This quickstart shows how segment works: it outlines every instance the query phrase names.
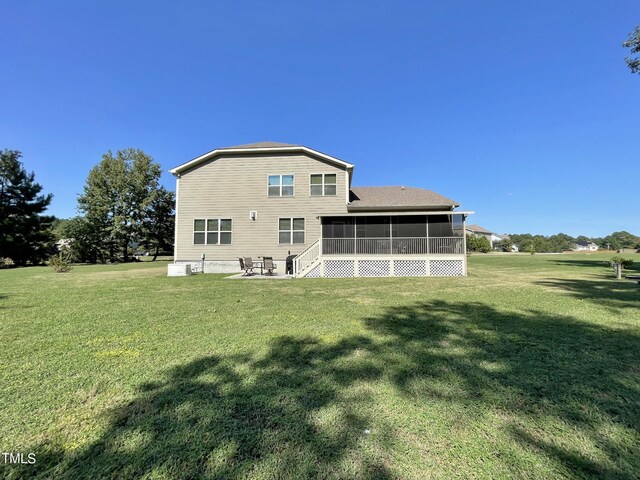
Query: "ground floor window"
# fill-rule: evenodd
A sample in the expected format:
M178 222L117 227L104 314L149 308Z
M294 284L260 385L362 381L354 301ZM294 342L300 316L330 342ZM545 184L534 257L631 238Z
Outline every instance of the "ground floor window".
M279 244L305 244L305 218L279 218Z
M216 219L194 219L194 231L193 242L194 244L219 245L231 244L232 240L232 220L230 219L214 218Z

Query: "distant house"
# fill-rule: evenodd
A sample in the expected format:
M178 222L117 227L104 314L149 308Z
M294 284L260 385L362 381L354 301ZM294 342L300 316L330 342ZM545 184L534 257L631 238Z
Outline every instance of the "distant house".
M573 250L576 251L597 251L599 247L596 244L592 242L586 241L577 241Z
M280 273L292 262L295 277L405 276L446 276L467 275L467 258L465 251L465 218L470 212L457 211L458 203L432 191L404 186L352 187L354 165L305 146L267 142L214 149L171 170L176 179L176 221L174 262L178 264L203 264L205 272L235 272L239 270L238 257L272 256Z
M473 224L471 225L467 225L465 231L467 234L476 236L477 237L485 237L489 242L492 249L495 242L499 242L502 238L498 235L478 225Z
M497 236L499 237L500 241L504 240L511 241L511 239L509 235L507 234L498 234ZM515 253L518 252L519 252L519 248L516 244L512 243L511 246L511 252Z

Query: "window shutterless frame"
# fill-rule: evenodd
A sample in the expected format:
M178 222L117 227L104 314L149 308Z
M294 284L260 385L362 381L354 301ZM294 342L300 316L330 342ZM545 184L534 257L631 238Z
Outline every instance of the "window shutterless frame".
M267 174L267 197L293 197L295 194L295 174Z
M278 245L293 244L305 244L305 218L299 217L282 217L278 219Z
M320 173L318 174L310 174L309 179L309 196L333 196L337 195L337 174L333 173Z
M194 219L193 228L193 245L232 245L232 226L233 220L229 218L208 218L206 219Z

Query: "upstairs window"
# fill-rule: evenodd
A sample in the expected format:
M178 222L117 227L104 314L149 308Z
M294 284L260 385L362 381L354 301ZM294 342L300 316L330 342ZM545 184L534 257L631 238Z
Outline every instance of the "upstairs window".
M336 196L336 174L310 174L310 196Z
M268 175L268 197L292 197L294 194L294 175Z
M305 218L279 218L279 244L304 244L305 230Z
M232 238L232 219L194 219L194 232L193 243L203 245L224 245L231 244Z

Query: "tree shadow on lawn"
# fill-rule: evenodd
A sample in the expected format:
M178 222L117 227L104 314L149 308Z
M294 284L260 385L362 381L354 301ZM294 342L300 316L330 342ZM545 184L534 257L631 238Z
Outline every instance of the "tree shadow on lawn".
M377 344L381 352L403 352L395 364L387 359L385 373L393 375L393 381L402 392L417 399L442 399L471 406L487 406L533 422L558 421L571 426L565 433L576 430L603 455L599 462L588 453L568 448L562 433L546 432L543 439L523 429L520 421L511 425L511 436L526 448L531 448L550 458L567 473L599 478L635 478L640 468L640 458L636 454L640 449L640 375L637 362L640 357L640 334L609 329L572 318L534 310L523 313L503 312L481 303L434 301L391 311L384 317L366 319L369 328L388 335L387 344ZM433 335L434 330L446 330L446 334ZM623 436L612 433L614 429L624 430ZM446 353L452 349L456 350L455 356ZM539 425L534 433L541 433Z
M374 385L385 382L418 405L442 401L470 407L467 415L486 415L486 411L507 412L514 419L505 435L521 447L551 459L559 474L632 479L640 468L637 451L640 447L638 367L640 336L538 311L503 312L481 303L436 301L391 308L381 315L363 320L369 335L349 337L331 345L316 339L286 336L274 338L266 355L205 356L172 370L161 381L142 385L136 399L109 412L109 427L96 442L75 453L45 443L35 448L38 464L0 473L5 475L74 478L136 478L146 476L177 478L390 478L394 476L390 447L398 427L372 416L371 401L386 402L387 398L376 398ZM600 455L567 447L566 432L586 440ZM565 431L545 431L546 421L569 425ZM370 436L363 435L363 430L375 424Z
M613 278L606 280L577 279L557 278L551 278L536 282L537 285L559 289L567 292L574 297L606 306L614 310L625 308L629 308L640 309L640 290L639 286L636 282L625 279L619 280Z
M77 454L67 453L53 445L40 445L35 454L45 460L32 467L26 465L19 475L65 478L136 478L149 476L167 478L309 478L320 476L351 478L391 478L383 461L367 448L368 437L363 431L370 426L367 414L368 399L352 393L343 394L342 390L356 382L368 382L380 377L382 371L368 360L357 358L359 352L374 352L376 347L365 337L353 337L330 346L314 339L283 336L275 339L266 355L256 360L252 355L206 356L171 370L163 381L141 385L138 396L126 405L115 408L109 414L109 428L95 443ZM375 441L385 443L383 428Z
M615 276L613 269L608 260L598 259L571 260L573 259L556 259L553 263L564 266L587 267L596 270L596 269L611 273L612 274L606 276ZM625 257L625 254L618 254L612 253L612 256L622 256L626 258L631 258L634 262L629 271L640 271L640 255L628 257Z
M572 259L554 259L553 263L557 265L566 266L568 267L573 266L578 267L601 268L606 267L610 269L609 262L604 259L601 258L597 259L582 259L578 260Z

